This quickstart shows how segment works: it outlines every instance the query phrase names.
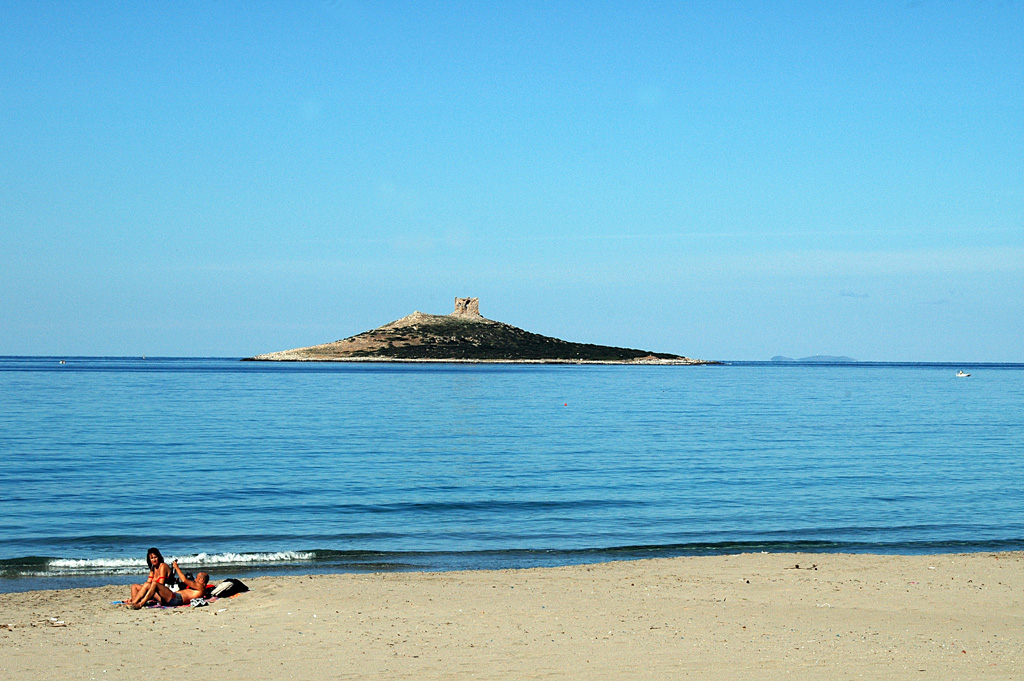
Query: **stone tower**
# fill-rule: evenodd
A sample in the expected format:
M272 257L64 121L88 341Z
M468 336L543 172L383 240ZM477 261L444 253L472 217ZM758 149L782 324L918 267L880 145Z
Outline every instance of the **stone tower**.
M479 306L479 298L455 298L455 309L451 316L472 317L480 317Z

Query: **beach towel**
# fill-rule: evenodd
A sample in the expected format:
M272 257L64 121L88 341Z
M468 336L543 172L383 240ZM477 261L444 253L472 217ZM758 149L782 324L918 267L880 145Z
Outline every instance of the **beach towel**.
M151 601L142 607L149 609L171 609L197 607L202 607L200 606L194 606L189 602L184 602L180 605L173 606L160 604L156 601ZM203 601L202 605L207 605L218 600L216 597L211 597L204 599L191 599L194 601ZM121 600L119 601L113 601L112 604L119 605L124 605L126 601Z

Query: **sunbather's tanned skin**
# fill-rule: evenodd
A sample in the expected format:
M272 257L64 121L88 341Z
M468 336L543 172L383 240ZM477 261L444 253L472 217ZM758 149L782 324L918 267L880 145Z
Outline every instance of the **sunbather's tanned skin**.
M167 590L163 583L170 575L170 569L164 561L162 555L158 549L152 547L147 553L147 562L150 568L149 575L146 583L131 585L131 595L129 600L125 601L125 605L134 609L139 609L151 599L156 597L159 588Z
M187 578L180 568L176 560L171 562L180 582L184 586L176 592L172 591L162 584L158 585L154 596L162 605L169 605L179 597L182 604L188 604L192 599L205 597L210 587L208 572L199 572L194 580Z

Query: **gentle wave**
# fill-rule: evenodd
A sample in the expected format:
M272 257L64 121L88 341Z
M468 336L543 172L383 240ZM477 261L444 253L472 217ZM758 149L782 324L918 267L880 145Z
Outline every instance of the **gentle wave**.
M118 570L126 568L143 568L147 565L145 560L132 558L114 559L102 558L104 559L55 559L47 562L46 567L56 570L100 570L105 569Z
M50 558L27 557L0 561L0 572L39 576L50 575L99 574L132 574L146 572L147 568L144 558ZM203 553L165 557L168 563L176 559L180 565L192 568L204 566L230 566L292 564L315 560L315 551L283 551L276 552L238 553L230 552L213 554Z
M193 565L241 565L253 563L261 563L298 562L312 560L316 557L315 552L307 551L283 551L281 552L251 553L225 553L213 554L201 553L193 555L176 557L179 563Z

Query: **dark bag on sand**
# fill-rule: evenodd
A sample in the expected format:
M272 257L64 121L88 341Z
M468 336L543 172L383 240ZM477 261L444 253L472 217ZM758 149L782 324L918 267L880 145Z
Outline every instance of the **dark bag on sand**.
M244 583L237 579L230 578L223 581L214 588L210 593L211 597L224 598L240 593L244 593L250 590Z
M186 586L178 577L176 572L173 569L164 584L164 585L172 591L176 592L178 591ZM184 572L185 577L190 580L195 580L193 573L189 572Z

